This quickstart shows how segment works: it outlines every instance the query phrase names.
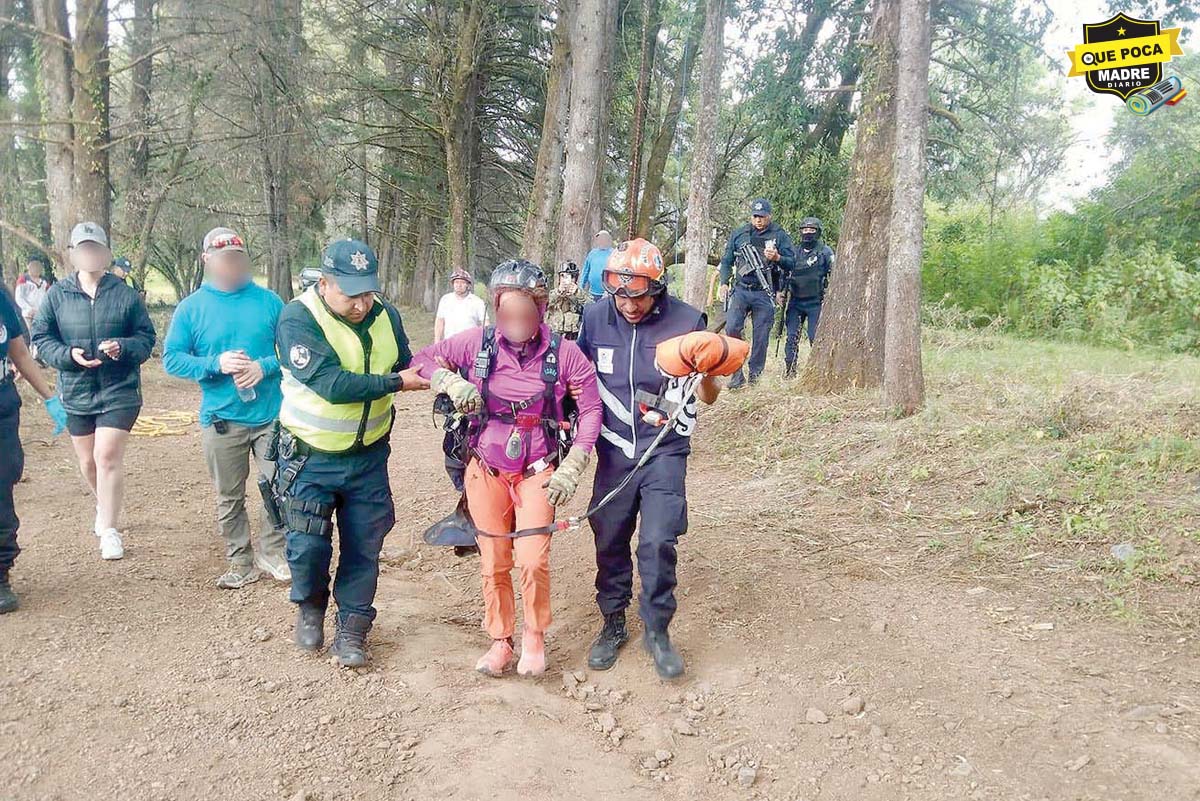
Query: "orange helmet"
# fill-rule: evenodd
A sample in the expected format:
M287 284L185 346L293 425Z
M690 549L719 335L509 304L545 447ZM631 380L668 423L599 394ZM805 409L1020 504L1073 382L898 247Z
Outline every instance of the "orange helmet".
M666 290L665 267L661 253L657 247L644 239L639 238L620 243L612 252L602 273L602 283L607 293L629 297L639 297L649 294L658 294Z

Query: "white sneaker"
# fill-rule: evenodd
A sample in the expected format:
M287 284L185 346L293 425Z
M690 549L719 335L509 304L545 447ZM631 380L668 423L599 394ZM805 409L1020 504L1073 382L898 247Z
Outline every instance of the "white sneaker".
M254 557L254 564L258 569L274 578L275 580L283 582L291 582L290 568L286 560L282 556L255 552Z
M124 554L123 549L122 535L114 528L110 528L99 535L100 541L101 557L105 560L117 560L122 559Z

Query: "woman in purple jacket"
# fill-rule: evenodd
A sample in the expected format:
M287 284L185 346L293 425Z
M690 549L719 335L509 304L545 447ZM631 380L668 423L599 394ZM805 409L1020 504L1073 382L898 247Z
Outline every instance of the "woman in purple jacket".
M507 261L495 268L490 281L496 328L476 327L420 351L411 362L436 392L446 393L459 411L470 416L470 454L465 481L468 506L478 531L495 534L549 525L554 522L555 508L570 501L592 452L601 427L602 408L594 367L574 342L556 337L544 322L548 296L547 281L542 269L526 261ZM520 570L524 615L521 656L517 666L520 675L541 675L546 667L544 634L551 621L549 574L550 534L516 538L479 536L485 628L494 642L475 667L486 675L499 676L512 666L516 612L511 572L515 557ZM575 439L567 454L559 462L558 435L567 398L574 398L578 411Z

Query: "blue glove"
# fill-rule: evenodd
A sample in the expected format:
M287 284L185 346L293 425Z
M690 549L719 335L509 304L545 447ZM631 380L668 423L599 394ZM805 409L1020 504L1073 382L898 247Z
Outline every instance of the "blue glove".
M67 423L67 414L60 397L55 396L44 401L44 407L51 420L54 424L53 435L56 436L62 433L66 427Z

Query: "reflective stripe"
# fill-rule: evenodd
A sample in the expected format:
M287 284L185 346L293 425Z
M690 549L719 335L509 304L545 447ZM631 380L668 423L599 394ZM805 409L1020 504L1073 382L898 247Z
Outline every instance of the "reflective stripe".
M597 385L600 396L604 404L619 420L627 425L633 426L633 419L631 411L625 407L619 399L607 388L603 382L598 380Z
M294 420L309 426L334 433L346 433L357 434L360 422L360 417L339 419L323 417L312 413L295 406L289 406L287 415ZM390 412L368 419L366 428L368 432L372 432L375 427L389 420L391 415Z
M632 459L634 455L634 444L625 439L608 428L602 425L601 430L601 436L612 444L620 448L626 457Z

